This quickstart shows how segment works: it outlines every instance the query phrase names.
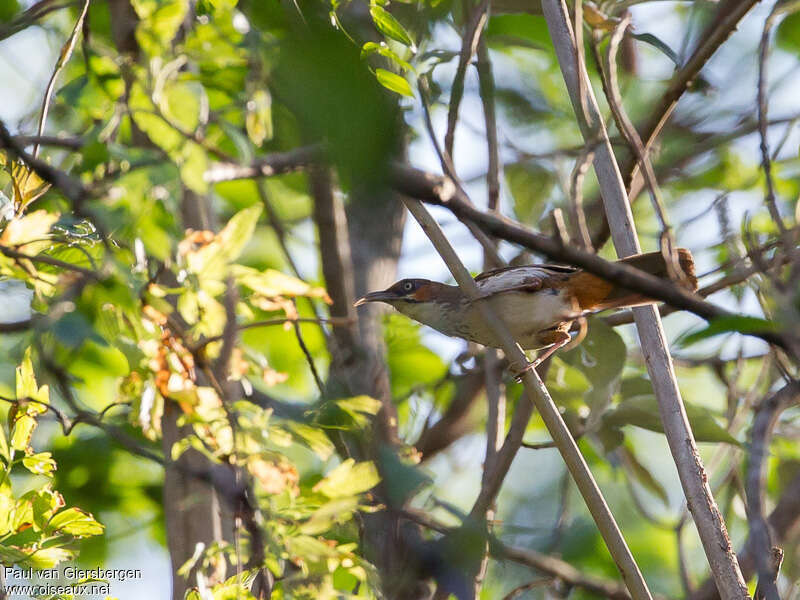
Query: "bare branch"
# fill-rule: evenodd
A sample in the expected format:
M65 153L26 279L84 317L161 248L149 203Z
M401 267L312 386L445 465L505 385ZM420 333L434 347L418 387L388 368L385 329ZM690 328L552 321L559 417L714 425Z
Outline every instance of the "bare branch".
M650 111L651 118L639 128L647 154L651 149L684 93L689 89L692 83L711 57L736 29L739 23L759 0L723 0L718 7L715 19L697 39L701 40L689 59L673 77L669 85L663 94L657 106ZM643 182L637 177L638 163L634 156L630 156L622 165L621 170L630 198L635 199L639 194ZM608 240L609 234L608 221L604 219L602 224L592 237L595 247L601 247Z
M540 572L562 581L570 587L578 587L605 597L617 600L630 600L631 596L624 587L612 581L583 573L568 563L558 558L529 549L509 546L493 538L490 543L490 550L493 557L502 560L509 560L532 568ZM426 514L419 511L409 509L402 512L404 517L428 529L446 535L451 529L434 520Z
M475 424L470 417L470 412L475 403L479 399L484 388L486 377L483 369L477 368L455 378L455 390L453 398L441 418L431 426L424 429L417 441L413 444L417 451L422 454L421 460L426 461L448 447L454 442L473 429ZM494 367L498 370L497 377L505 365L502 363Z
M256 160L248 165L242 165L235 163L222 162L213 164L204 174L204 180L210 184L239 179L246 179L258 177L268 177L293 172L310 166L314 163L319 161L322 156L322 147L318 145L312 145L296 148L286 152L269 154Z
M783 411L800 400L800 383L794 382L784 387L761 403L756 409L750 436L750 455L747 469L745 486L750 537L753 541L754 550L760 586L767 600L780 600L774 580L770 558L772 545L770 531L764 515L764 497L765 460L768 453L772 431L778 419Z
M497 550L498 556L530 567L559 579L570 585L582 588L604 597L617 600L630 600L631 596L625 589L614 583L589 575L584 574L570 564L550 556L539 553L533 550L507 546L503 546Z
M451 87L450 103L448 108L447 129L444 140L445 153L452 159L453 153L455 129L457 124L460 104L463 95L466 70L472 57L476 51L480 35L488 16L489 0L481 0L480 4L475 7L470 13L462 39L462 43L458 63ZM465 1L465 6L469 5Z
M800 523L800 475L796 475L785 487L775 507L767 519L768 524L775 536L773 542L778 544L788 539L790 535ZM756 540L751 534L737 554L744 577L748 579L756 572ZM691 597L690 600L716 600L720 597L713 579L707 579Z
M664 279L660 279L620 263L611 262L573 246L562 245L559 240L534 231L506 217L481 211L475 208L467 197L448 178L427 173L405 165L396 165L391 175L396 188L408 196L430 203L447 207L459 218L476 223L488 234L520 245L556 261L577 266L630 290L634 290L656 300L661 300L680 310L687 310L707 320L738 315L709 302L704 301L684 288ZM795 357L800 356L796 339L771 331L752 331L747 333L782 348Z
M43 135L52 96L58 76L68 61L71 56L82 28L91 0L85 0L76 22L70 35L62 47L60 54L53 72L49 80L42 103L39 121L37 131L37 137ZM40 145L37 141L34 145L32 154L34 158L38 157Z

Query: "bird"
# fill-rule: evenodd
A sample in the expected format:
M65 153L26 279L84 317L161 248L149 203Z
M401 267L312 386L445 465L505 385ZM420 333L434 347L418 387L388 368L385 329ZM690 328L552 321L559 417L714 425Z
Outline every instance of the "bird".
M473 301L457 286L419 278L402 279L386 289L368 293L353 303L356 307L372 302L382 302L392 306L401 313L448 336L460 338L492 348L501 348L501 341L486 323L475 303L486 301L509 329L523 350L545 350L530 366L535 366L572 340L569 332L573 322L590 314L609 309L621 309L656 302L640 293L626 289L601 277L571 266L536 264L500 268L487 271L473 277L479 291L479 298ZM638 254L616 261L663 279L674 279L692 291L698 289L692 253L687 249L680 248L676 251L678 271L661 252Z

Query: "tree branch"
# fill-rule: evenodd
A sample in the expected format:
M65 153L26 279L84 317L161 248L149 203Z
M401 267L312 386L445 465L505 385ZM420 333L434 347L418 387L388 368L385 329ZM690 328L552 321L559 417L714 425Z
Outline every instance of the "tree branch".
M656 107L649 111L652 116L640 129L642 133L641 137L644 142L645 153L649 152L672 114L679 101L711 57L736 29L741 20L759 0L725 0L717 9L716 17L699 38L699 44L691 56L680 70L675 74ZM638 165L637 158L633 154L622 163L621 170L631 201L639 195L644 181L636 177ZM602 225L591 238L596 248L600 248L608 240L609 234L608 221L604 218Z
M311 145L296 148L286 152L272 153L258 159L247 165L224 162L214 163L204 174L204 179L207 183L211 184L239 179L243 179L272 176L289 173L308 167L322 159L322 147L318 145Z
M611 262L573 246L562 245L560 240L534 231L506 217L481 211L474 207L467 196L453 184L449 178L431 174L406 165L395 165L391 174L393 185L407 196L447 208L461 219L474 222L489 235L515 243L556 261L577 266L630 290L639 292L655 300L663 301L679 310L687 310L708 321L719 318L740 316L702 299L670 281L664 280L617 262ZM797 346L799 341L784 334L769 330L747 332L785 350L796 358L800 355Z
M782 412L800 399L800 382L794 382L787 385L761 403L756 409L750 436L750 455L746 473L745 487L747 504L747 513L750 530L750 537L753 541L759 584L765 595L766 600L779 600L778 590L774 580L770 558L772 545L770 531L764 515L764 495L765 461L768 453L772 431Z
M784 489L775 507L767 519L768 526L776 534L772 543L779 544L788 539L790 535L800 523L800 475L796 475ZM740 566L745 579L749 579L756 571L756 540L751 534L737 554ZM713 579L707 579L691 597L690 600L718 600L720 596Z

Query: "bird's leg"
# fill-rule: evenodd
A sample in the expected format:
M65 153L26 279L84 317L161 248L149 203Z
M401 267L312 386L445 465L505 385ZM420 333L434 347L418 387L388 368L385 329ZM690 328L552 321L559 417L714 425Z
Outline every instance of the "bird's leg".
M552 344L539 356L535 360L531 362L514 377L517 382L521 382L525 372L534 369L557 351L569 343L572 339L568 332L561 330L553 330L545 333L542 337L543 341L548 341Z

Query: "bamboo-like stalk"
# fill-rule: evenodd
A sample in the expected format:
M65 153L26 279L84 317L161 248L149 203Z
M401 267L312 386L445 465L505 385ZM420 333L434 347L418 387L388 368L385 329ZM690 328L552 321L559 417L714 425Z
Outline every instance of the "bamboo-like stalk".
M662 423L687 501L692 514L715 581L723 599L748 599L747 589L728 536L725 524L713 497L680 394L667 342L658 312L652 305L633 309L635 319L648 371L658 402ZM640 249L631 210L621 175L584 66L578 59L573 32L564 0L542 0L543 11L565 82L585 140L600 140L595 149L594 164L613 241L621 258L637 253Z
M486 477L472 512L476 516L484 514L488 505L494 498L520 444L525 427L535 405L559 450L587 505L632 597L636 600L652 598L644 579L600 490L575 442L542 381L533 369L525 370L528 364L526 357L508 329L487 303L477 301L482 316L498 338L513 370L521 372L525 393L518 403L508 435L503 445L496 454L492 469L495 474ZM405 198L407 208L418 222L448 267L461 289L469 299L478 300L479 294L477 286L438 225L420 201Z

